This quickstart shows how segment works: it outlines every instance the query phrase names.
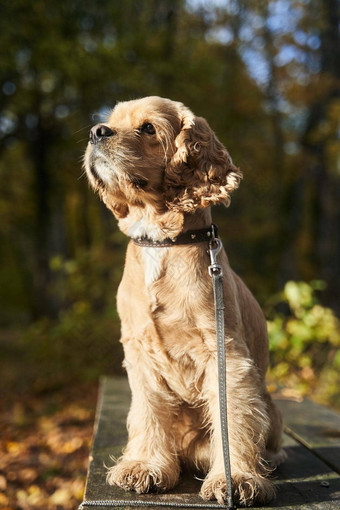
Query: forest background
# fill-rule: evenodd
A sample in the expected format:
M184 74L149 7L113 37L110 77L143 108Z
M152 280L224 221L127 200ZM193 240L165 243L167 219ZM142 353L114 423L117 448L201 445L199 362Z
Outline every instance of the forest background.
M89 188L81 164L91 125L102 121L116 102L149 95L159 95L183 102L197 114L206 118L245 175L229 209L218 207L213 212L233 268L240 274L260 302L268 319L272 365L268 380L270 388L295 398L306 395L339 409L340 337L339 327L340 301L340 202L339 81L340 75L339 0L158 0L44 1L10 0L0 6L0 236L0 271L1 419L5 432L0 447L4 455L0 465L0 503L7 508L72 508L81 497L98 379L101 374L123 374L115 296L122 271L127 240L118 230L115 220Z

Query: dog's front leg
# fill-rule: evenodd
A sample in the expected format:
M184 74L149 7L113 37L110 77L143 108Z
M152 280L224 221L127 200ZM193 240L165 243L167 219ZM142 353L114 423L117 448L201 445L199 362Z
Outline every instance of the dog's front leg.
M272 483L266 479L266 469L263 459L265 448L265 440L269 425L265 404L261 395L259 378L255 367L251 361L234 352L227 360L227 376L228 424L230 448L232 483L234 496L237 501L243 505L249 506L255 501L264 502L270 500L274 495ZM200 494L204 500L216 499L222 504L226 497L226 491L220 421L217 370L217 363L216 358L212 357L206 367L203 389L203 395L207 405L206 412L211 426L210 457L210 469L203 483Z
M125 361L128 373L130 386L132 394L132 400L127 422L128 433L129 437L127 446L117 464L109 469L107 476L107 483L117 485L126 490L134 490L139 493L144 493L154 490L164 491L170 489L177 483L180 471L179 461L176 450L172 427L176 412L176 402L160 377L147 366L143 366L139 358L138 363Z

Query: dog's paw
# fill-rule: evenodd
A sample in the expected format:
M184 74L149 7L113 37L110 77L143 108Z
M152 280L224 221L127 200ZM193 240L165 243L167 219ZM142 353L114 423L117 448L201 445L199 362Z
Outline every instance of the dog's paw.
M274 468L278 466L282 463L287 459L287 453L282 449L277 452L272 452L274 451L268 450L266 452L266 460L269 464L271 466Z
M172 469L171 474L164 473L158 468L150 464L139 461L122 461L107 470L108 471L106 479L108 484L118 486L125 490L133 490L139 493L146 493L152 491L165 491L170 489L177 483L178 475L174 477L174 472Z
M216 499L222 506L225 502L227 495L226 480L224 475L216 475L214 476L208 476L204 481L201 488L200 492L200 496L205 500L211 500Z
M271 501L275 496L275 490L272 483L267 479L259 477L246 477L242 475L237 475L232 477L233 496L234 502L243 506L250 506L255 503L253 502L264 503ZM221 475L209 476L207 478L203 483L201 488L200 495L204 500L211 500L216 499L221 505L225 504L227 497L227 491L226 482L224 474Z
M266 503L272 500L276 494L275 489L271 481L265 478L257 476L246 476L242 474L234 475L232 479L234 498L237 503L243 506L250 506L255 503Z

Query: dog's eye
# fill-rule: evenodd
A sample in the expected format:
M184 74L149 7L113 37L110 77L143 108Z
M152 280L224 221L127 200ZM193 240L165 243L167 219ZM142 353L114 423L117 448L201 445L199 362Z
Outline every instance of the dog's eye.
M154 126L150 123L146 123L142 125L141 130L141 131L146 133L150 135L154 135L156 132Z

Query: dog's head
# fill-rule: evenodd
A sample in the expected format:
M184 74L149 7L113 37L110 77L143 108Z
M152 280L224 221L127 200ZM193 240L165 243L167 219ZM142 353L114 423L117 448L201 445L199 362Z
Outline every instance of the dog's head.
M130 207L151 205L160 213L168 211L179 213L193 213L199 208L205 208L218 203L229 205L231 192L238 187L242 174L234 165L226 149L219 141L204 119L196 116L181 103L157 97L149 97L141 99L120 103L113 110L106 123L96 125L91 129L89 142L85 156L85 167L90 182L118 219L128 216Z

